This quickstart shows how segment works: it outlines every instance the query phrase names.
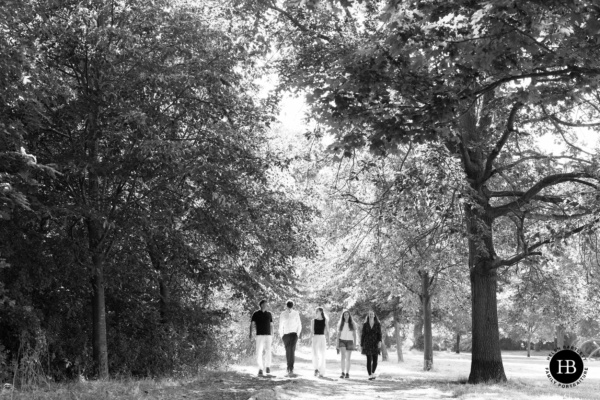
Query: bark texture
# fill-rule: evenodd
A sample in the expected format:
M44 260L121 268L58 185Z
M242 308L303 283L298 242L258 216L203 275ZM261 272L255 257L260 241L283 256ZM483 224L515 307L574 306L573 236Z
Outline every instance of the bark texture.
M421 272L422 288L421 292L422 294L423 314L424 340L424 370L427 371L431 370L433 366L433 353L432 330L431 298L430 290L431 278L427 272Z

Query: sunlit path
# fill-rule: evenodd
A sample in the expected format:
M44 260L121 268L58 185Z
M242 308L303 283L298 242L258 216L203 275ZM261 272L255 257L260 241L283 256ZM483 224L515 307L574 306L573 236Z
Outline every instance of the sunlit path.
M234 371L251 376L255 383L252 391L254 399L363 399L368 398L391 399L433 399L454 398L464 392L467 398L476 398L486 392L493 398L507 398L508 394L522 392L522 398L546 398L554 392L561 397L565 394L576 395L575 391L567 392L563 389L553 388L545 376L544 369L547 364L545 352L535 353L529 360L523 352L507 352L503 354L504 363L509 381L509 385L485 386L477 387L460 383L465 381L469 373L471 355L445 352L436 352L434 356L434 370L429 372L422 371L422 353L414 351L405 354L405 362L400 364L396 363L396 353L390 353L390 361L380 363L377 372L379 376L375 381L368 381L365 369L365 357L359 354L353 354L352 367L350 371L350 379L340 379L340 362L334 349L330 348L327 352L327 374L325 378L314 377L309 349L301 348L297 353L295 369L297 377L291 378L285 377L285 358L280 355L275 356L272 371L273 378L256 378L256 367L252 365L234 366ZM591 398L584 395L600 389L600 362L588 362L589 373L583 385L576 391L583 393L582 398ZM515 385L530 389L524 391L520 388L514 389ZM535 391L540 392L540 397L536 396Z

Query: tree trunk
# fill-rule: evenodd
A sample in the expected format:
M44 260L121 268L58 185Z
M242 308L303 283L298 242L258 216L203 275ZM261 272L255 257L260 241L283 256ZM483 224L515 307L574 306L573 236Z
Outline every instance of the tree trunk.
M401 331L401 327L400 318L402 309L398 307L394 309L395 336L397 351L397 358L399 363L404 362L402 349L403 345L403 340Z
M557 348L561 349L564 345L565 341L565 329L564 325L560 324L556 326L556 348Z
M459 330L457 330L456 333L456 351L455 349L456 354L460 354L460 346L461 334Z
M422 296L423 312L424 334L424 371L428 371L432 369L433 365L433 352L431 312L431 299L430 290L431 278L427 272L421 272L422 286Z
M420 307L418 311L413 329L413 345L411 349L423 350L423 310L422 297L420 300Z
M106 253L104 249L107 235L106 221L96 217L86 217L89 250L92 255L92 279L93 297L92 302L93 314L93 337L92 341L94 363L99 380L109 378L107 342L107 328L105 298L104 265ZM100 112L98 104L92 104L88 118L88 130L89 140L86 144L89 159L93 162L99 162L99 142L100 132L97 121ZM88 199L82 202L87 206L92 208L94 212L102 215L102 204L100 192L100 186L101 178L93 167L89 173L88 186ZM98 88L97 75L90 79L91 87Z
M530 357L531 339L531 327L528 331L527 348L527 355L528 359Z
M485 382L506 382L506 377L503 366L499 340L499 331L497 309L497 270L492 266L495 255L492 236L492 219L487 216L485 212L467 205L465 209L469 239L469 262L472 299L472 358L471 369L468 382L474 384Z
M491 381L498 382L505 382L506 378L502 362L499 340L496 293L497 283L496 271L482 268L476 268L471 271L472 295L472 362L469 383L479 383Z
M104 265L102 256L95 254L92 258L94 266L94 272L92 280L93 292L92 306L93 310L93 357L96 370L99 379L106 379L109 377L108 362L107 339L106 313L105 304Z
M385 334L384 332L383 337L381 343L381 347L382 361L388 361L389 357L388 351L387 347L385 343Z
M168 276L161 255L160 251L155 243L155 239L151 237L146 239L147 248L149 256L154 268L158 273L159 295L159 304L160 320L163 324L169 321L168 305L170 300L170 290L168 284Z

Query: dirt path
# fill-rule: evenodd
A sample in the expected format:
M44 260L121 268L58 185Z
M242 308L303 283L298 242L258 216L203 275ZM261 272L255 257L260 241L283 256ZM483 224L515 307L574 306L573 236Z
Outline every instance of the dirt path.
M443 391L432 387L431 382L417 380L382 372L376 380L369 382L365 366L365 357L355 353L350 372L350 379L343 379L339 378L341 367L334 352L330 351L328 355L327 373L325 377L315 377L309 353L305 350L297 353L294 371L298 377L290 378L285 377L286 364L284 356L275 356L272 371L273 378L256 378L257 369L253 366L238 366L233 369L238 373L249 376L252 381L256 382L255 390L250 397L256 400L271 399L283 400L300 398L309 400L336 399L363 399L367 398L386 399L441 399L452 398L453 394L451 389Z
M290 378L285 376L286 369L285 356L274 355L270 377L257 377L257 368L250 359L245 365L237 365L225 372L209 372L189 383L170 387L140 389L145 392L148 399L175 399L232 400L280 400L303 399L309 400L338 399L364 399L368 398L381 399L447 399L453 397L452 389L442 390L431 386L440 386L431 381L393 375L384 371L374 382L367 379L364 357L357 354L350 371L350 379L339 379L341 369L334 350L328 351L328 372L326 377L315 377L308 351L304 349L299 351L296 357L295 372L297 376Z
M259 378L254 360L248 360L225 371L208 371L187 384L176 383L171 387L164 384L160 387L146 388L139 386L144 394L143 399L164 400L202 399L207 400L282 400L301 399L312 400L347 399L351 400L366 399L447 399L456 397L468 399L492 398L499 399L548 399L550 394L563 398L564 394L575 395L576 391L562 392L551 385L545 376L546 354L541 353L527 360L523 354L516 352L503 354L508 378L514 382L507 386L485 386L477 387L458 383L466 380L470 366L470 354L459 354L436 352L433 371L422 372L422 353L405 352L405 363L397 364L394 354L389 362L380 362L378 369L379 377L374 381L368 381L365 366L365 357L354 353L350 373L350 379L340 379L340 361L333 348L327 351L327 373L325 378L315 378L309 348L300 348L297 352L295 370L298 376L291 378L285 377L286 363L281 349L276 349L271 370L272 378ZM591 362L589 375L580 392L600 390L600 368ZM598 398L594 393L580 398Z

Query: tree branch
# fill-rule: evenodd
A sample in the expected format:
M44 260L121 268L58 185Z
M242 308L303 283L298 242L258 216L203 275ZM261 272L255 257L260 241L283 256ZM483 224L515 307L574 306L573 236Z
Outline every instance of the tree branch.
M521 197L525 195L525 192L521 191L509 190L507 191L494 191L489 193L489 198L498 197ZM560 203L565 199L559 196L554 196L536 195L532 197L532 200L547 202L555 204Z
M301 23L298 19L294 17L287 11L282 9L276 5L274 1L271 3L267 4L267 7L273 10L278 12L285 17L295 26L303 32L313 33L315 35L319 38L329 42L331 41L331 38L325 35L312 31Z
M508 117L506 129L487 158L486 164L484 172L484 180L486 180L492 175L492 171L493 163L508 140L511 134L516 131L514 127L514 123L518 110L523 106L523 102L516 102L512 108Z
M592 226L600 221L599 217L588 223L580 226L573 229L554 236L544 240L538 242L533 245L528 247L525 251L510 258L505 260L496 260L492 266L492 268L497 268L505 266L509 266L513 265L522 260L530 256L535 255L542 255L542 252L534 252L534 250L546 244L549 244L556 241L558 239L564 239L578 233L587 228Z
M524 157L510 164L504 165L492 170L491 175L493 175L502 171L510 169L523 162L531 160L539 160L546 159L550 160L567 159L584 163L591 164L593 163L588 160L582 159L577 157L567 156L559 156L538 154L532 156Z
M561 128L560 124L560 120L553 115L554 114L549 114L543 105L541 108L543 112L553 123L559 133L567 145L583 153L588 155L593 156L592 154L582 149L578 146L572 143L566 138L562 129Z
M463 98L469 98L473 96L478 96L486 92L493 90L506 83L527 78L538 78L554 76L563 76L575 72L582 74L599 75L600 73L600 69L590 68L583 68L575 66L569 66L560 70L556 70L539 72L534 72L518 75L504 77L481 88L471 93L466 93Z
M576 178L592 177L588 173L582 172L578 172L576 173L567 173L550 175L542 179L528 190L518 199L506 204L500 206L494 207L493 206L489 212L493 219L504 215L510 211L516 209L520 209L521 205L525 204L532 200L536 200L533 198L542 190L547 187L570 181L576 181L579 183L583 183Z
M589 215L589 213L570 214L537 214L527 213L526 216L529 219L540 221L547 221L566 220L570 220L582 217Z

